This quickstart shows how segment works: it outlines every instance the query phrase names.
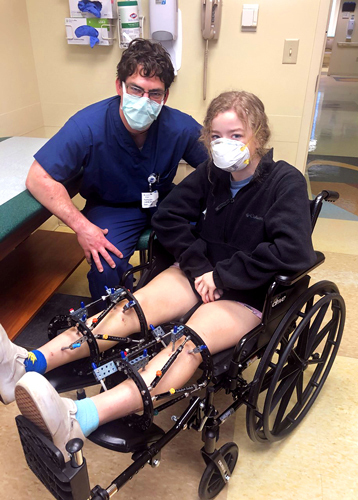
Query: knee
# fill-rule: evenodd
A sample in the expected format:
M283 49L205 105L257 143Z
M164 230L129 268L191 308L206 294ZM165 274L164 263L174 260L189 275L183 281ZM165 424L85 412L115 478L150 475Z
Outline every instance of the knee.
M186 366L190 366L193 372L198 368L202 361L202 358L200 352L194 353L195 345L192 341L188 341L184 346L182 351L180 355L182 359ZM172 345L170 344L167 348L169 357L172 353ZM182 344L182 340L177 341L175 348L177 348Z
M100 273L93 262L90 270L99 275L111 277L110 276L116 274L120 276L129 268L129 262L128 264L129 259L125 258L119 258L111 254L111 256L114 262L116 267L112 268L102 257L100 257L103 268L103 272Z

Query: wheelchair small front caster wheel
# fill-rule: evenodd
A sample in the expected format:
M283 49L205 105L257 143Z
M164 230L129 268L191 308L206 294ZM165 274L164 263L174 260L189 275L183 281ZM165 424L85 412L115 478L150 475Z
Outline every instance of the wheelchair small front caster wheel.
M199 498L202 500L207 500L215 498L219 494L226 484L226 483L216 465L214 462L210 462L205 469L200 482L198 492ZM228 466L231 475L235 467L239 453L237 445L235 443L229 442L222 446L219 451L224 458Z

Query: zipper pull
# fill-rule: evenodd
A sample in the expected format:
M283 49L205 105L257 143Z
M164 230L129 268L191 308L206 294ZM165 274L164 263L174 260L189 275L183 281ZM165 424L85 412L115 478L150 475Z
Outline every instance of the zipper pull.
M231 198L227 200L216 207L215 210L217 212L221 210L223 208L229 204L234 202L234 198Z

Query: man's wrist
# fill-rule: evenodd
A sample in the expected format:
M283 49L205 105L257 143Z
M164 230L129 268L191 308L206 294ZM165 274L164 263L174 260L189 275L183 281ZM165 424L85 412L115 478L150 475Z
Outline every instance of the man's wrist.
M76 234L80 233L85 230L85 229L90 223L86 217L79 211L76 209L77 213L73 213L73 217L70 217L70 220L68 224L67 224Z

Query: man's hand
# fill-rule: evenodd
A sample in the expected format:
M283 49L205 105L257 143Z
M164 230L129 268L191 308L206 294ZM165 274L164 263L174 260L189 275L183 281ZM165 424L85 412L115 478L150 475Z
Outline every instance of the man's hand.
M217 300L222 296L223 292L222 290L217 288L214 282L213 276L213 272L208 272L199 277L195 278L195 289L200 295L204 303L208 303Z
M87 261L90 265L92 258L99 272L103 272L103 267L99 255L100 254L112 269L116 267L115 263L108 252L109 251L111 252L119 258L123 258L123 254L111 243L104 237L108 233L108 229L102 229L89 222L82 231L77 233L77 238L79 243L83 249Z
M91 264L92 258L100 272L104 271L99 257L99 253L111 267L115 269L115 264L108 252L108 250L119 258L123 257L122 253L111 243L104 237L108 233L108 229L101 229L89 221L73 204L66 189L62 184L51 177L35 159L31 166L26 181L26 187L38 201L67 225L76 233L78 241L84 251L87 262Z

